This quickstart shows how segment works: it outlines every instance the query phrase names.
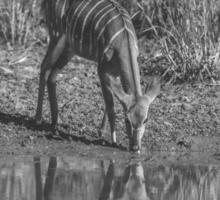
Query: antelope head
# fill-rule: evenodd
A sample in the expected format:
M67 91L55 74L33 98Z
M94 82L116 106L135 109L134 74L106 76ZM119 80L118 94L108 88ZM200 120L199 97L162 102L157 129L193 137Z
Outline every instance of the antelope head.
M125 121L127 132L127 133L129 140L129 146L130 150L135 152L140 153L141 149L141 141L145 131L145 125L147 121L147 117L149 108L150 105L159 93L160 89L160 86L159 81L157 77L153 77L153 78L149 80L145 90L145 94L141 95L136 95L132 92L128 94L124 91L121 85L116 81L111 81L111 88L117 99L120 101L124 108L125 116Z

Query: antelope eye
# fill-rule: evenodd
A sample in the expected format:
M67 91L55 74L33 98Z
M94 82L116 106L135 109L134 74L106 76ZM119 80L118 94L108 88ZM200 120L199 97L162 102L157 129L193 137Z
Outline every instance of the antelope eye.
M148 118L146 118L143 123L146 124L148 120Z

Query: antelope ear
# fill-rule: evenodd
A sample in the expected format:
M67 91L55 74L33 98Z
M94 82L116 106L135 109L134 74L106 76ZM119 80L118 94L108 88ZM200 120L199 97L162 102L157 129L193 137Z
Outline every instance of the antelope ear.
M120 80L116 78L114 80L111 76L110 81L110 88L115 96L125 108L127 111L128 109L132 104L133 100L134 100L133 95L130 95L126 93L125 92L121 84Z
M150 102L151 104L155 98L156 98L160 91L160 82L159 77L155 76L150 78L149 78L147 82L147 84L145 90L145 95L148 99Z

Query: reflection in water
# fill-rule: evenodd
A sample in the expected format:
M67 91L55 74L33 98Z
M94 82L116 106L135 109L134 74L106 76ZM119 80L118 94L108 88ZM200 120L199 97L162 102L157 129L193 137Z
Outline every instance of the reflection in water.
M89 160L85 158L67 157L62 158L58 157L44 158L37 157L33 158L29 158L4 161L0 161L0 200L75 200L186 200L207 200L220 200L220 166L180 165L149 165L148 163L140 162L132 163L128 164L111 161L105 161Z

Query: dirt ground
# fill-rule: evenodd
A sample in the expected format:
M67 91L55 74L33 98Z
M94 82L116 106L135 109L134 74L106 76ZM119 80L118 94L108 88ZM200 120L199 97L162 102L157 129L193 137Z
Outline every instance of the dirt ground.
M111 147L110 133L106 133L103 140L99 139L98 134L98 128L102 119L104 107L100 85L94 63L77 58L73 59L57 78L57 90L59 106L59 114L61 121L59 133L60 137L54 136L50 130L50 114L48 101L46 96L43 110L44 122L42 126L36 126L34 122L34 118L37 100L39 73L39 65L45 53L45 48L41 48L25 50L22 52L3 50L0 51L0 155L24 155L28 154L49 155L54 154L56 155L73 154L100 157L106 157L116 155L120 158L126 156L132 156L127 151L128 142L127 137L124 131L123 114L120 106L117 102L117 135L118 147ZM147 123L146 132L143 139L143 150L142 155L152 159L160 158L167 159L171 156L175 159L188 159L192 152L197 153L204 153L210 156L214 159L220 161L220 86L207 83L197 83L198 84L163 85L160 94L150 107L149 114L149 119ZM156 151L157 156L153 157Z

